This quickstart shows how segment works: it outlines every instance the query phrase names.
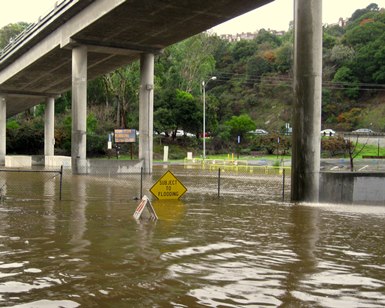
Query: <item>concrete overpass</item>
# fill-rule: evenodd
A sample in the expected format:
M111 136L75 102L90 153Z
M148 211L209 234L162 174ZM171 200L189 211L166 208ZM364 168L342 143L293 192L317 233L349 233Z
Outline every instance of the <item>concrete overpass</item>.
M139 98L139 158L143 160L146 172L152 172L152 158L154 55L166 47L244 13L264 5L274 0L217 0L213 1L193 0L172 1L168 0L61 0L54 10L31 27L14 41L13 45L2 51L0 57L0 163L4 162L6 151L5 136L6 118L23 111L45 100L47 104L45 120L45 156L53 155L54 145L54 97L72 88L72 166L75 172L82 172L86 159L86 120L87 80L97 77L136 60L141 60L141 82ZM302 98L311 99L313 104L313 99L318 93L319 72L314 72L313 59L319 60L320 18L321 0L295 0L295 8L297 24L297 50L302 50L296 65L300 69L294 84L299 86L295 92ZM297 137L294 123L294 137L303 142L303 119L298 119ZM310 110L311 114L309 124L318 113ZM319 127L310 130L316 132L319 139ZM313 162L311 166L306 166L304 172L311 167L313 173ZM305 139L314 137L308 132ZM296 107L305 110L301 103Z

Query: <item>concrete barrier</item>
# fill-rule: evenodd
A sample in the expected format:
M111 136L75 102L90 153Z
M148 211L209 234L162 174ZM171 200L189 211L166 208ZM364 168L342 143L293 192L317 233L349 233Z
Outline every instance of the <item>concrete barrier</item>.
M385 173L370 173L348 172L322 172L320 175L320 194L319 198L320 202L327 203L358 204L385 205Z
M85 174L110 174L141 174L141 169L144 165L142 160L113 160L91 159L87 159Z
M27 156L17 155L13 156L7 155L5 157L5 167L12 168L28 168L32 167L32 160L31 156Z
M45 167L59 167L63 166L65 168L71 168L71 157L65 156L45 156Z

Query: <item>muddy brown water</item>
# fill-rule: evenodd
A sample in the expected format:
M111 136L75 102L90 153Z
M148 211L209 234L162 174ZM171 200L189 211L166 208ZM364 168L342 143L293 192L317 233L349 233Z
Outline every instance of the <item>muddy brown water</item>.
M137 181L125 186L118 181L72 176L66 178L63 193L63 201L59 201L50 181L38 184L30 174L12 174L5 181L8 192L19 184L22 196L15 191L7 196L0 205L0 307L385 307L385 208L380 206L353 206L328 204L299 205L266 200L262 202L254 194L229 194L220 198L202 193L199 189L190 189L180 201L168 202L152 200L159 219L156 223L135 221L132 216L138 203L133 197L138 189ZM193 177L188 183L201 180Z

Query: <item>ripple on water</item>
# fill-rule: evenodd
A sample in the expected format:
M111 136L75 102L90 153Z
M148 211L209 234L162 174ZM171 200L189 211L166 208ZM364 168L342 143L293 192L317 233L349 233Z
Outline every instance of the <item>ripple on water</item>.
M10 269L23 267L24 265L30 263L27 261L23 261L25 262L15 263L10 263L0 264L0 269Z
M161 259L163 260L172 259L176 259L188 256L203 254L214 251L222 250L225 249L236 248L237 246L233 244L227 243L216 243L214 244L207 245L205 246L201 246L189 247L182 249L180 249L174 252L168 252L161 255Z
M40 301L36 301L28 303L17 305L12 306L8 306L8 308L33 308L40 307L44 308L45 307L50 308L54 307L67 308L75 308L80 306L80 304L70 300L38 300Z
M244 283L229 284L224 286L206 286L202 288L191 290L188 295L195 297L200 305L206 305L212 307L224 306L227 307L240 307L244 306L253 307L263 307L272 306L277 307L283 303L277 298L285 292L278 289L274 290L261 289L260 286L253 286L252 282Z
M24 269L24 272L27 273L41 273L42 271L42 270L35 268L27 268L29 269Z
M37 281L32 283L32 284L15 281L7 281L3 283L0 283L0 293L23 293L28 292L35 289L41 289L46 288L51 286L53 285L47 282L40 281Z

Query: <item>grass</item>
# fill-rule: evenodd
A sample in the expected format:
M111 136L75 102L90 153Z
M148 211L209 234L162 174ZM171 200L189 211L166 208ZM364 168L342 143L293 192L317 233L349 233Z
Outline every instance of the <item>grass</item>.
M385 148L382 148L375 145L368 145L358 144L357 146L357 150L361 149L363 145L364 147L364 149L362 151L356 158L362 158L362 156L385 156Z
M292 160L290 155L256 155L239 155L239 159L235 153L226 154L206 155L206 159L211 160L264 160L272 162L278 162L282 160ZM362 159L363 156L385 156L385 148L374 145L357 144L357 150L361 149L364 145L362 152L354 159ZM187 156L187 152L197 152L190 149L184 149L174 145L169 147L169 161L174 162L183 162ZM154 162L163 162L163 147L154 147ZM124 153L119 156L119 159L124 160L131 160L131 155L127 153ZM322 158L348 158L348 153L333 157L322 156ZM202 159L201 151L198 155L194 155L194 158ZM138 159L137 154L138 153L134 153L133 159ZM110 159L117 159L114 155ZM109 159L106 157L102 157L102 159Z

